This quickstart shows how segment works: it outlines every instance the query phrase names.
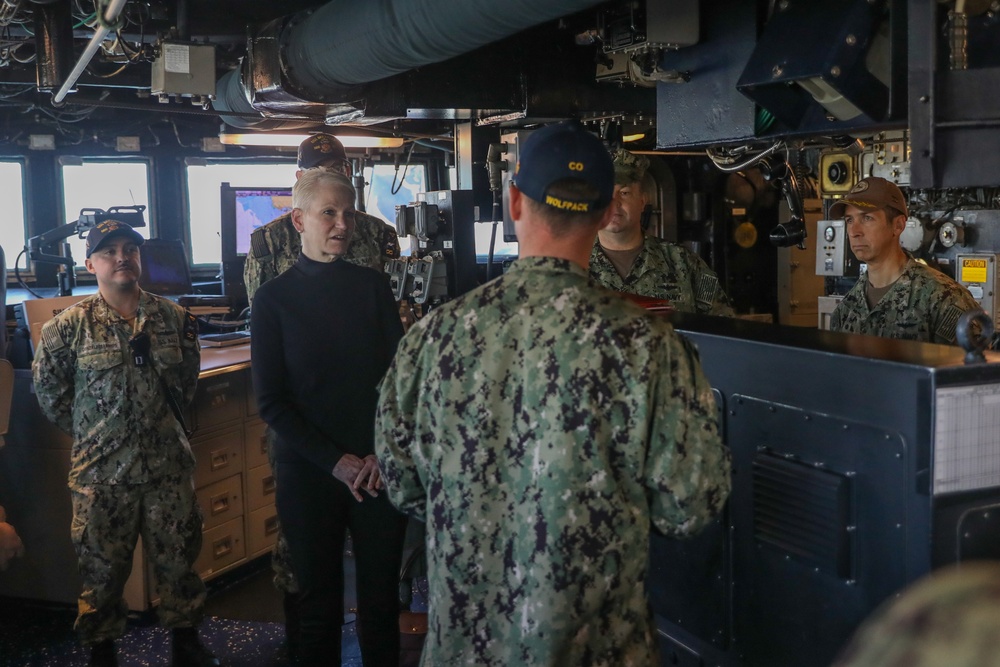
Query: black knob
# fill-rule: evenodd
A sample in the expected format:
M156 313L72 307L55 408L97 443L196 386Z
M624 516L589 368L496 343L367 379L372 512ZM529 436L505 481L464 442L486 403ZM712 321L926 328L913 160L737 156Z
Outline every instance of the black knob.
M848 180L849 171L846 163L842 161L837 161L830 164L827 169L827 175L830 182L837 185L842 184Z
M960 317L956 326L956 341L966 351L965 364L982 363L986 361L983 353L991 344L995 328L992 318L982 310L974 310L965 313Z

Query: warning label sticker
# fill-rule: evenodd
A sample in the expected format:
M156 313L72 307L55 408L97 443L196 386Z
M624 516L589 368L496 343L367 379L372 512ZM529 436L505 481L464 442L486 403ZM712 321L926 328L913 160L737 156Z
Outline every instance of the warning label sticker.
M960 281L964 283L985 283L987 280L987 260L974 258L962 258L960 269Z

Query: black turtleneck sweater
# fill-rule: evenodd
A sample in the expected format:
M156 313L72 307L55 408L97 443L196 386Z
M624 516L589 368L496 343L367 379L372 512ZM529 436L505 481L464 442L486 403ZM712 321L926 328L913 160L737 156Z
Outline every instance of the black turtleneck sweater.
M373 453L374 421L378 397L377 386L388 367L403 332L397 307L384 276L374 270L340 260L321 264L302 255L291 269L261 286L255 296L251 319L251 348L254 389L261 418L277 433L276 456L278 461L297 462L308 461L330 472L344 453L350 453L361 457Z

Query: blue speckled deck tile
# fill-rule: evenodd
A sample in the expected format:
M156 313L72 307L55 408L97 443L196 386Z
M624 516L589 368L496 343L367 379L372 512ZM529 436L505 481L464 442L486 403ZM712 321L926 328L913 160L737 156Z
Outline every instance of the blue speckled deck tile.
M8 621L0 629L0 667L85 667L90 653L77 644L70 624L63 618L40 616L21 626ZM240 621L213 617L205 620L199 628L202 641L221 660L223 667L280 667L288 665L284 644L284 625L277 623ZM123 667L170 667L171 632L159 626L130 622L125 634L118 642L119 664ZM345 624L343 631L342 667L362 667L355 622Z
M352 620L343 626L341 657L341 663L342 667L362 667L362 662L359 643L357 633L357 624ZM349 614L348 618L354 616L354 614Z

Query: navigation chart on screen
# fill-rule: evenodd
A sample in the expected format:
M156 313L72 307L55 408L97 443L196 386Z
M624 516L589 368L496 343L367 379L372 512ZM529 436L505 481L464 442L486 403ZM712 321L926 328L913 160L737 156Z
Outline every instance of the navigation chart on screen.
M237 234L236 239L236 250L238 254L245 255L249 250L251 233L257 228L292 210L292 198L289 190L242 190L236 192L235 206Z

